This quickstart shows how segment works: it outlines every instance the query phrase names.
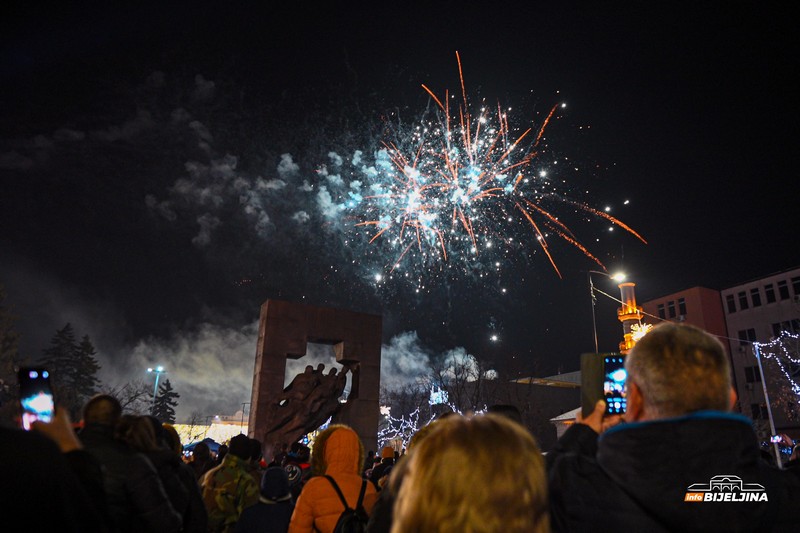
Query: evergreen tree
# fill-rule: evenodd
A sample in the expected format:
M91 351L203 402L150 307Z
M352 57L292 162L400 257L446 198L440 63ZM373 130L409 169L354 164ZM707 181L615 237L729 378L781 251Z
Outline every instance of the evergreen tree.
M178 404L177 399L181 396L172 389L171 382L167 379L158 387L158 393L153 406L153 416L163 423L175 424L175 408Z
M95 358L96 352L88 336L84 336L80 343L76 343L75 332L68 322L62 329L57 331L51 340L51 346L43 351L44 357L42 363L50 371L57 405L64 407L68 410L73 420L79 419L83 405L92 396L97 393L100 382L97 376L100 366Z
M21 362L18 350L18 346L20 335L14 328L17 319L10 308L3 306L6 296L5 288L0 284L0 424L6 426L15 425L14 419L17 414L17 382L16 371Z
M100 366L96 358L97 353L88 335L84 335L77 348L77 364L81 367L75 376L75 387L84 400L88 400L92 396L97 393L101 382L97 376Z

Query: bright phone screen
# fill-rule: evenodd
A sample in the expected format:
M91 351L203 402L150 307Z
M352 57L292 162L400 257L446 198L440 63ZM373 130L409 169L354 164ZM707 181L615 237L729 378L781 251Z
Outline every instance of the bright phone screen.
M609 414L621 414L626 412L626 385L627 373L624 367L624 356L608 356L604 358L604 383L603 387L606 406L606 412Z
M46 369L36 368L24 368L19 370L20 400L22 411L22 425L24 429L29 430L33 422L37 420L49 422L52 418L55 409L49 373Z

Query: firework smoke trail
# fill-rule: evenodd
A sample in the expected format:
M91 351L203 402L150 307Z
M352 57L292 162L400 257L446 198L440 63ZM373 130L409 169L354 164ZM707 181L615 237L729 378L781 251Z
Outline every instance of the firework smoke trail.
M448 272L455 277L466 274L487 275L492 268L521 255L531 256L537 248L545 254L556 273L562 277L547 241L551 235L570 244L605 270L603 263L589 251L563 222L547 208L548 204L573 206L593 216L604 218L646 242L638 233L615 218L582 203L564 199L553 191L544 164L539 161L546 130L564 104L554 104L539 127L516 128L510 125L508 112L498 104L495 110L483 104L475 109L469 103L460 57L456 52L461 92L460 102L445 89L443 99L423 83L422 88L435 104L411 131L396 132L394 139L382 142L373 167L361 167L365 178L354 180L346 191L339 191L340 208L353 223L362 242L369 242L367 254L383 258L384 274L409 276L421 287L432 274Z

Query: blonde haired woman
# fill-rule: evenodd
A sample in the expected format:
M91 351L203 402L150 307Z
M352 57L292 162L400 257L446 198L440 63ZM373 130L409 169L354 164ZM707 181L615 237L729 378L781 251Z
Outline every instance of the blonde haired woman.
M403 479L395 506L392 533L549 533L549 522L546 477L543 456L531 434L522 426L500 415L486 414L469 417L453 416L437 422L430 432L407 455Z

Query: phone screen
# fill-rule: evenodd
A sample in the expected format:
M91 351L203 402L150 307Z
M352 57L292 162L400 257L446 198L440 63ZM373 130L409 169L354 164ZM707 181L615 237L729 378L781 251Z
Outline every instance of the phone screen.
M20 401L22 409L22 427L27 430L31 429L31 424L37 420L48 422L52 419L55 407L49 372L43 368L24 367L19 370L18 376L20 388Z
M609 414L621 414L626 412L626 383L627 373L624 367L624 356L608 356L604 358L604 378L603 391L606 404L606 412Z

